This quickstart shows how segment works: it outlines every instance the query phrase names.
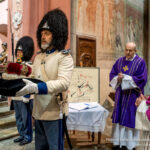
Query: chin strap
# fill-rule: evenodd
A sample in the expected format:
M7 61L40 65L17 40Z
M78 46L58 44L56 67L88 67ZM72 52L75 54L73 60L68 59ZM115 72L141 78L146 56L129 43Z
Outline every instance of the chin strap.
M67 125L66 125L66 116L65 116L65 113L63 114L63 117L62 120L63 120L63 129L64 129L64 132L66 136L67 142L68 143L70 150L72 150L73 148L69 137L68 130L67 130ZM62 93L60 93L60 100L62 102L63 101L63 96L62 96ZM61 106L61 107L63 107ZM62 104L61 104L62 105ZM62 108L61 108L62 109Z

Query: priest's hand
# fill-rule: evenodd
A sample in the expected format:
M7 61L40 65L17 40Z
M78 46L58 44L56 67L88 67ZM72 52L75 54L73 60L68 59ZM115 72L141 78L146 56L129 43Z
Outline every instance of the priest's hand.
M138 107L143 100L146 100L145 96L143 94L139 94L141 95L136 99L135 105Z
M23 81L26 85L20 90L17 92L15 96L23 96L29 94L34 94L38 93L38 87L36 83L33 83L33 82L26 79L23 79Z
M118 75L118 82L121 83L124 76L123 75L121 71Z

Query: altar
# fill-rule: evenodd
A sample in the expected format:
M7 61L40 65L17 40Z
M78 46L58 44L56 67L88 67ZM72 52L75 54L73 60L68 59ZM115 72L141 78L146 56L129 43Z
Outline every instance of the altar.
M103 132L105 127L106 121L109 113L106 109L96 102L84 102L80 103L70 103L69 106L69 112L67 120L67 126L68 130L89 131L87 132L98 132L98 144L100 144L100 140L101 132ZM85 109L84 107L85 104ZM81 105L81 109L80 107Z

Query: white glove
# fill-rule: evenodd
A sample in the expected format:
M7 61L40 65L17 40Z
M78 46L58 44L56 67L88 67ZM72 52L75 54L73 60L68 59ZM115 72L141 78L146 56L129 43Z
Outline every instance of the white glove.
M23 81L26 85L20 90L17 92L15 96L23 96L29 94L33 94L34 92L34 94L38 93L38 87L36 83L33 83L33 82L26 79L23 79Z

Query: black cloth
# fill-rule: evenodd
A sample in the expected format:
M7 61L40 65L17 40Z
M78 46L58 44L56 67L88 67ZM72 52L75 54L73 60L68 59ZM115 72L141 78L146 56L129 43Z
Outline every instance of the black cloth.
M25 86L25 84L22 79L7 80L1 79L0 80L0 95L9 96L15 96L18 91ZM25 78L35 83L39 83L43 81L35 79L29 78Z

